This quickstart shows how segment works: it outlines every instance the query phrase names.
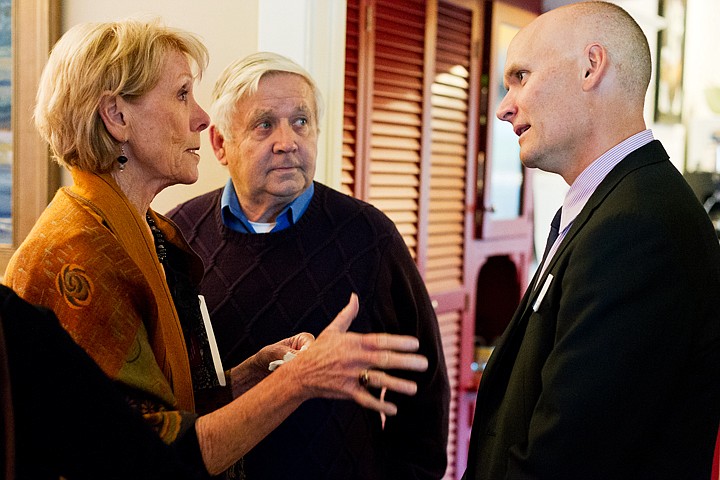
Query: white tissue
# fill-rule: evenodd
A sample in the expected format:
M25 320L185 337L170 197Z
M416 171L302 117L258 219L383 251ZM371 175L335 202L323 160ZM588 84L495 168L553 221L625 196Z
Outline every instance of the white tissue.
M288 351L281 360L277 360L270 362L268 367L270 371L274 371L276 368L285 363L288 362L296 357L296 354L290 351ZM299 351L303 351L307 349L307 345L303 345Z

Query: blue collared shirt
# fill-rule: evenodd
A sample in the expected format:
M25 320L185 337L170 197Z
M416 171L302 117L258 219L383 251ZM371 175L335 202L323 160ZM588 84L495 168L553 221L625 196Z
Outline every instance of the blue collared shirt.
M231 179L229 179L223 191L221 201L221 215L224 225L233 230L242 233L257 233L242 210L235 190ZM314 182L310 186L280 212L276 219L276 225L273 227L272 232L280 231L285 229L296 223L306 211L314 193Z

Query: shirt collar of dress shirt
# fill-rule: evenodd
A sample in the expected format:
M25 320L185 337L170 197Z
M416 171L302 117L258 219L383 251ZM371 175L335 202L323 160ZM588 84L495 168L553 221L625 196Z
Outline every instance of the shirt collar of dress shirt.
M621 161L632 152L654 140L651 130L647 129L626 139L603 154L587 167L576 179L571 186L564 199L559 230L562 236L578 215L598 186L610 171Z
M223 223L232 230L242 233L256 233L240 206L238 198L231 179L229 179L224 188L221 199L221 215ZM281 231L297 223L308 207L314 193L314 183L311 183L309 187L304 191L278 214L273 232Z

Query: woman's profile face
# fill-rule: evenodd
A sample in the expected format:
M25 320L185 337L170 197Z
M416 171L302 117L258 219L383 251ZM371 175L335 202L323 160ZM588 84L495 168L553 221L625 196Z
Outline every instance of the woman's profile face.
M187 57L179 52L173 51L167 54L158 84L151 90L137 99L129 100L125 110L124 119L130 127L128 139L123 148L129 160L126 166L137 170L144 183L156 193L168 186L176 184L191 184L197 180L200 142L200 132L209 126L209 117L196 101L193 94L194 79Z

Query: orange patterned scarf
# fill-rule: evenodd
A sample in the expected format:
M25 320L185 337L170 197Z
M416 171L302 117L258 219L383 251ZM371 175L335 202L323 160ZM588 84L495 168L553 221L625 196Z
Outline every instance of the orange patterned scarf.
M12 258L6 272L5 283L27 300L53 309L63 325L109 376L131 387L150 394L172 409L194 411L194 398L187 351L179 319L163 271L155 253L154 240L143 216L135 209L110 175L99 175L73 170L74 186L60 189L29 235ZM151 211L151 215L169 241L187 253L193 276L199 281L203 265L171 222Z

